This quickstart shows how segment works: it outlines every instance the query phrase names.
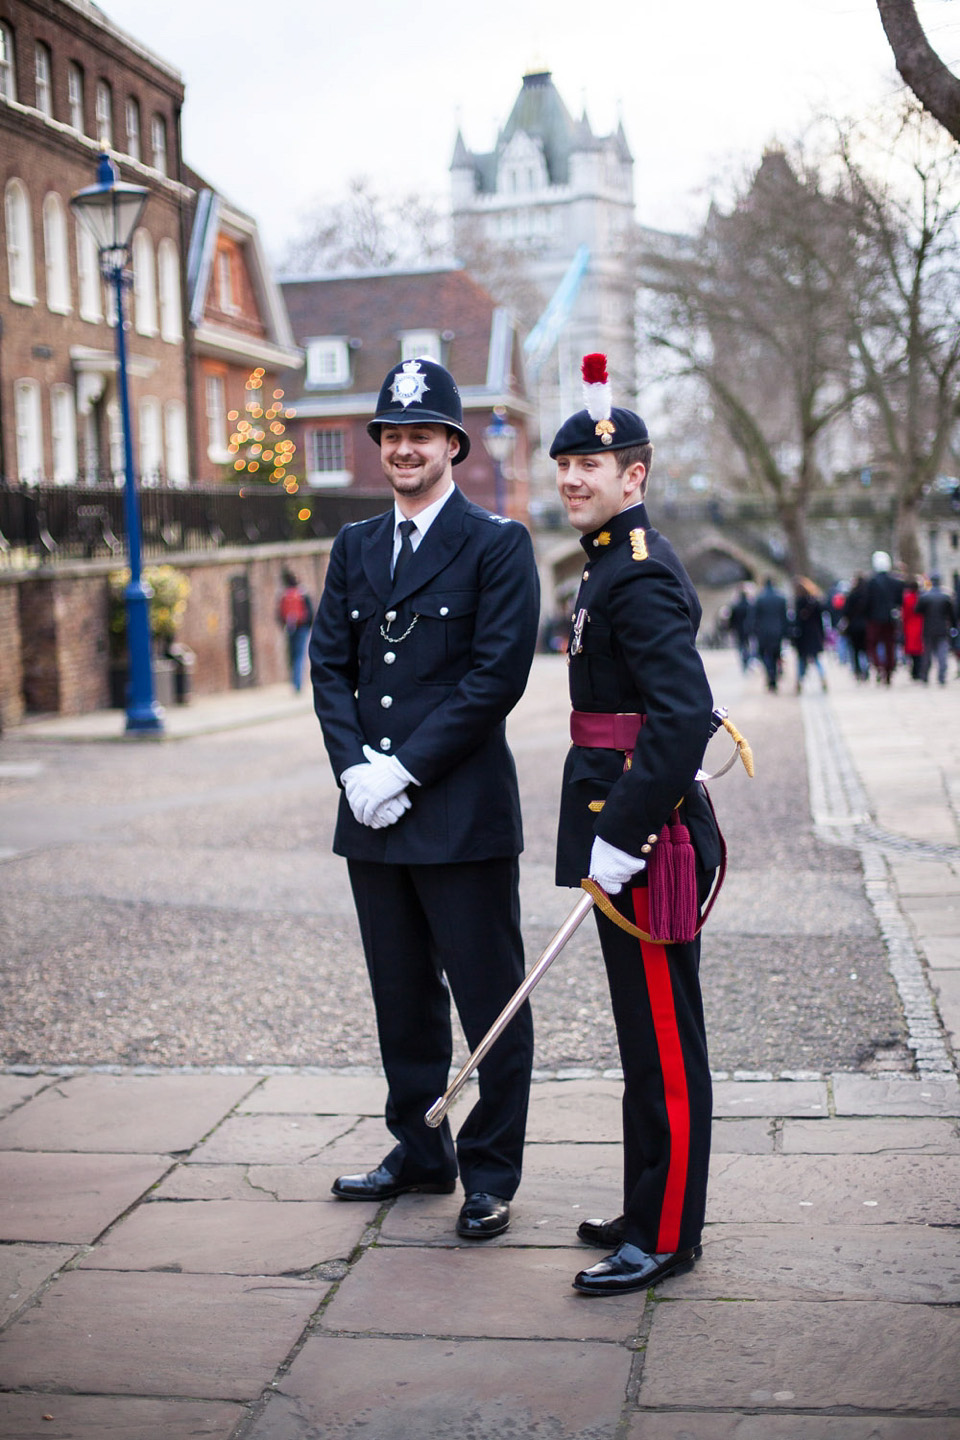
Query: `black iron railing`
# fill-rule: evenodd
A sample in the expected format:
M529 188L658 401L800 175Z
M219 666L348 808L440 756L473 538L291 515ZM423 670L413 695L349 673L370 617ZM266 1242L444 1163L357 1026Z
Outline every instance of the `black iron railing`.
M333 537L343 525L388 509L389 496L348 492L324 494L304 491L292 496L270 489L188 488L184 489L144 487L140 491L142 554L153 559L176 553L195 553L227 547ZM0 486L0 563L17 557L41 562L115 557L120 561L125 555L123 491L112 486Z

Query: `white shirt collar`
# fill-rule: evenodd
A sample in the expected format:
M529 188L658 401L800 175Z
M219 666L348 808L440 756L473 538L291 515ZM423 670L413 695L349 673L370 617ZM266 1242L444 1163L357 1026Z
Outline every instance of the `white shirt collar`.
M455 488L454 482L451 480L449 487L440 498L411 518L414 522L416 528L411 538L414 548L425 535L430 526L453 493ZM394 509L394 536L397 537L399 524L407 518L402 512L395 500Z

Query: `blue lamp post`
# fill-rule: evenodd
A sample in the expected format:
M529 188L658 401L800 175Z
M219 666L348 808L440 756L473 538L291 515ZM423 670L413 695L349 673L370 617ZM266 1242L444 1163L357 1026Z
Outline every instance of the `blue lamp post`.
M494 407L492 422L483 430L483 439L485 447L494 463L495 473L495 506L498 514L505 514L505 482L504 467L512 453L516 437L516 429L507 421L505 407L498 405Z
M120 181L118 169L106 153L99 155L97 183L74 194L70 202L78 219L92 235L97 245L103 277L115 287L116 303L117 384L121 410L124 453L124 503L130 576L125 592L130 679L126 711L126 733L153 734L163 731L163 709L155 699L149 620L150 587L144 585L141 572L141 527L139 497L134 472L124 319L124 287L130 283L125 272L132 238L148 196L147 188Z

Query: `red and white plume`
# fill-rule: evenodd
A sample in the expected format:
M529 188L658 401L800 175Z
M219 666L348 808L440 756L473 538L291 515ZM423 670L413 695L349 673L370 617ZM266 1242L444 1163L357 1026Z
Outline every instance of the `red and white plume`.
M611 418L612 396L607 369L607 362L605 354L595 353L583 356L582 368L584 404L591 419L597 422Z

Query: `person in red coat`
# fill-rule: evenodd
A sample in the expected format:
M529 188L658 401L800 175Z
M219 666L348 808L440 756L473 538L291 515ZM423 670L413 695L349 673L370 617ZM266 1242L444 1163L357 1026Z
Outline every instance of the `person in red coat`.
M916 681L922 680L924 647L923 638L923 617L915 612L919 595L919 585L917 579L912 579L905 587L902 603L901 620L903 648L910 667L911 678Z

